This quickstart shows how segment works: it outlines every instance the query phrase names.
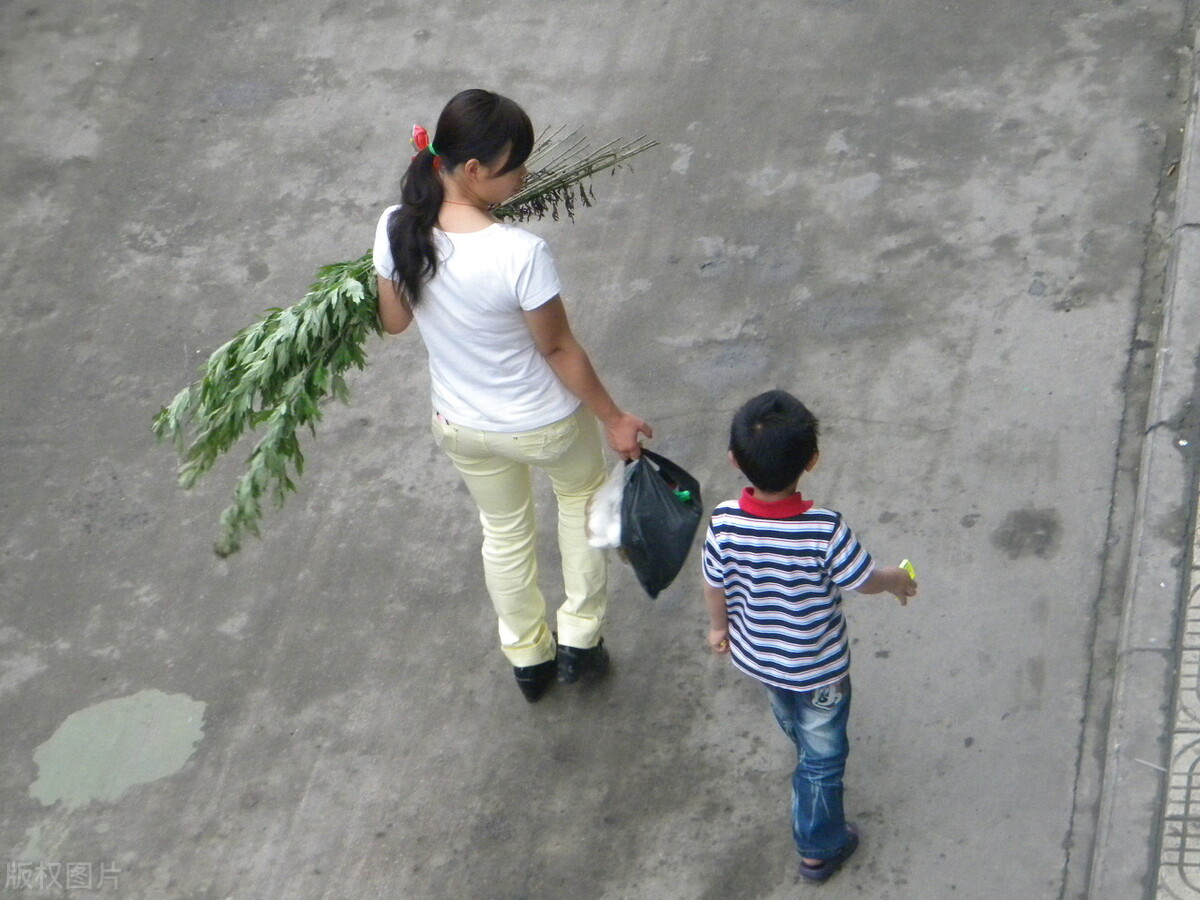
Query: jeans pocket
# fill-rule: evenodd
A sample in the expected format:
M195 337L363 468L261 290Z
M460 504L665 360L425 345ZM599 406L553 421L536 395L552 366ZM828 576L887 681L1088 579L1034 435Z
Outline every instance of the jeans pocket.
M531 462L540 463L550 462L565 454L573 445L578 435L579 427L577 418L573 415L542 428L514 436L521 457Z
M457 433L456 428L445 420L440 414L434 413L431 422L431 429L436 445L445 452L455 452L457 443L456 437Z

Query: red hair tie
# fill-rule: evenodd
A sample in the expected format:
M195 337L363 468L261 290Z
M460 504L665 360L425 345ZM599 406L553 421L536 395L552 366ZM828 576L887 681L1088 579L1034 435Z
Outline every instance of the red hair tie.
M441 160L433 146L432 142L429 137L427 130L418 124L414 124L412 130L410 142L416 151L414 158L422 152L428 150L434 158L434 169L440 168Z

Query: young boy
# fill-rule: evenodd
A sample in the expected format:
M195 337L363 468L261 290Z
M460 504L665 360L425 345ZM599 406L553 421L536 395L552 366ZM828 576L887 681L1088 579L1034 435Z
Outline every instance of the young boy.
M849 858L858 845L858 832L844 820L843 773L849 747L846 728L851 696L846 623L841 610L841 588L868 594L890 591L903 601L916 594L917 583L900 567L878 568L836 511L816 507L795 491L801 474L813 470L818 460L818 421L794 396L777 389L752 398L735 414L731 429L730 458L752 484L739 499L723 502L714 511L703 550L705 597L710 623L708 642L715 653L729 654L736 668L765 684L777 722L797 747L799 760L793 775L792 804L793 835L801 857L800 876L810 881L826 881Z

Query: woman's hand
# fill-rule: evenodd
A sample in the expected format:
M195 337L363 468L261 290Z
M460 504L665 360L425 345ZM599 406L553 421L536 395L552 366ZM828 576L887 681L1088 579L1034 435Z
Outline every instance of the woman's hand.
M639 417L620 411L617 416L604 423L605 437L611 449L625 460L638 459L641 454L639 435L643 435L647 438L653 438L653 428Z

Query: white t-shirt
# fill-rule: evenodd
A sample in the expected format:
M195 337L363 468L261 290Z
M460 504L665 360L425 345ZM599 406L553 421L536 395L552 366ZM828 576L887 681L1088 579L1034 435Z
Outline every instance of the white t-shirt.
M497 223L474 233L447 233L435 228L433 234L440 261L435 277L424 285L413 315L428 352L434 409L450 422L485 431L514 432L531 430L556 422L575 412L580 402L559 380L537 348L522 313L537 308L560 294L560 283L552 257L544 241L522 228ZM395 205L384 212L377 226L373 255L375 268L380 278L391 278L395 270L386 225Z

